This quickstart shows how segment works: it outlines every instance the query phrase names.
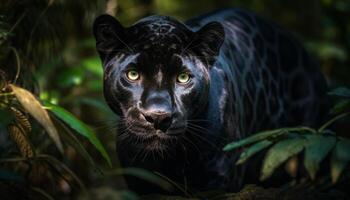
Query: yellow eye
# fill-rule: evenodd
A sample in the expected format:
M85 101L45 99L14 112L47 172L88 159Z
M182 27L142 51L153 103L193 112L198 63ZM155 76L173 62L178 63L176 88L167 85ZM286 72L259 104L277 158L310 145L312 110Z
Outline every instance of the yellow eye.
M138 80L140 76L139 73L135 70L129 70L127 73L127 78L132 81L134 81Z
M183 83L188 83L190 80L190 75L188 73L182 72L184 73L180 73L177 77L177 82L180 83L185 84Z

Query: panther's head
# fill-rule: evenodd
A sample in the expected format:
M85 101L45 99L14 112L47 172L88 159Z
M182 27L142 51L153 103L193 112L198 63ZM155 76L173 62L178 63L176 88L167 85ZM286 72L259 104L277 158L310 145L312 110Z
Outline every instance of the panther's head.
M170 143L166 142L182 135L186 132L188 121L194 118L205 109L207 103L210 80L208 73L218 54L224 39L224 30L221 24L217 22L209 23L197 31L192 31L182 23L168 17L160 16L153 16L142 19L130 27L124 28L114 17L107 15L102 15L95 20L93 29L97 45L97 49L103 63L104 71L104 93L107 103L121 118L121 124L124 129L121 134L130 138L135 138L138 147L149 149L157 149L167 147Z

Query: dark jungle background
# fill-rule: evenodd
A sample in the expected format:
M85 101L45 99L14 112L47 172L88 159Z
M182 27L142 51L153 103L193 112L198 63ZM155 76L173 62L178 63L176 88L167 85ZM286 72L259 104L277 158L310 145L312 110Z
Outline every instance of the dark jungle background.
M113 114L104 102L102 91L102 67L95 48L91 27L95 17L106 12L117 17L124 26L128 26L145 16L152 14L170 15L180 20L184 20L216 9L228 7L240 7L252 10L278 23L290 31L302 42L318 61L331 89L342 87L334 92L334 113L347 113L349 104L349 91L346 87L350 85L350 1L344 0L188 0L42 0L0 0L0 177L0 199L138 199L137 195L127 189L121 176L126 174L146 179L152 184L158 184L165 188L169 185L167 181L142 170L135 169L123 170L119 169L115 150L116 122L117 116ZM344 120L338 122L337 137L349 137L349 122ZM349 171L347 158L345 155L343 178ZM331 185L331 179L325 179L323 183ZM345 148L350 155L349 144Z

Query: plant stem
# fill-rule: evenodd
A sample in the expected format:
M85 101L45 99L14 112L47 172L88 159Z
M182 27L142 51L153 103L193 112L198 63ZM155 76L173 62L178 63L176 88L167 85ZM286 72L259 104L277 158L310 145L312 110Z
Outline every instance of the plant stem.
M0 96L11 96L15 94L13 92L9 92L7 93L0 93Z
M350 114L349 112L345 113L344 113L337 116L328 121L323 125L319 128L318 132L322 133L320 132L322 132L329 126L336 121L340 119L345 117Z

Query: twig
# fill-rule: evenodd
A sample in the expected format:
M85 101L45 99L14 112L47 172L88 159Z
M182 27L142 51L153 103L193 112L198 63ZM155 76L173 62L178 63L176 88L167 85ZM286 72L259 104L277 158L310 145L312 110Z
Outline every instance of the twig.
M350 114L349 112L345 113L344 113L335 117L328 121L323 125L319 128L318 132L322 132L329 126L336 121L340 119L345 117Z
M9 47L10 50L13 51L14 54L16 59L17 68L15 77L13 81L12 80L12 84L16 84L17 81L21 70L20 64L21 66L20 61L20 60L17 50L13 47Z

